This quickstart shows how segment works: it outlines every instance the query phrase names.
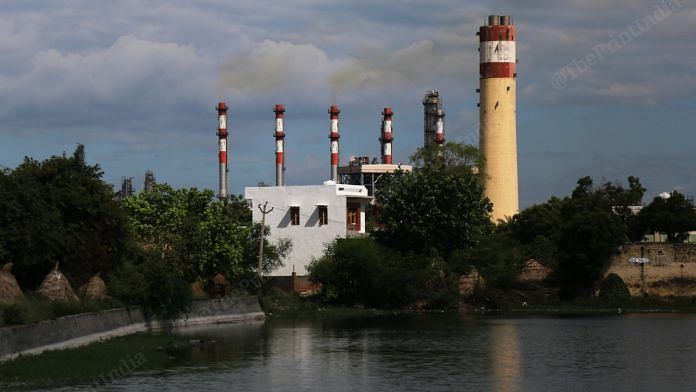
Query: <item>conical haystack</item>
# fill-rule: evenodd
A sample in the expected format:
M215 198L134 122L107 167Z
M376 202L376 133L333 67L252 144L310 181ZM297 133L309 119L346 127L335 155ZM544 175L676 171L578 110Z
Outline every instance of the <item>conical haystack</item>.
M0 303L8 304L20 302L24 297L16 279L11 273L12 263L8 263L4 265L0 271Z
M52 301L61 300L79 300L72 287L66 277L62 274L58 268L58 264L57 262L54 268L45 278L40 286L38 293L44 297Z
M80 294L84 299L91 300L101 300L109 298L107 287L105 283L101 278L99 272L97 274L91 277L87 283L80 288Z
M221 298L226 296L231 293L232 287L229 282L222 274L218 273L211 279L210 284L209 293L211 297L216 298Z

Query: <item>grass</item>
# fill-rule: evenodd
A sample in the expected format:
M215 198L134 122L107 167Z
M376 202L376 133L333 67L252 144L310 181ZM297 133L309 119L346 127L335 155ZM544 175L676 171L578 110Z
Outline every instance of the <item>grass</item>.
M57 318L62 316L92 312L121 307L121 303L115 300L91 301L49 301L40 297L30 295L23 301L17 304L10 305L6 304L0 304L0 327L4 326L33 323L38 321Z
M85 383L98 387L130 374L146 370L166 368L172 360L168 353L169 347L185 338L164 334L147 334L143 333L114 339L73 349L50 351L31 356L22 356L10 361L0 362L0 389L13 388L69 385Z
M324 303L317 297L302 297L297 294L288 293L278 288L274 288L260 298L261 305L265 313L271 317L295 317L299 316L344 317L363 316L370 315L391 314L391 311L378 309L328 305Z

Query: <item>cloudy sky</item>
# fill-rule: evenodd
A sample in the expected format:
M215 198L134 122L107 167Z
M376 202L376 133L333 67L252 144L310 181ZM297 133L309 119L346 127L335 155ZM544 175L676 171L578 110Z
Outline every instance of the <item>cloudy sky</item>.
M230 184L235 194L258 182L274 183L273 104L286 104L287 184L313 184L325 180L329 173L328 106L337 101L341 108L341 162L353 155L378 156L381 108L394 107L395 160L403 163L422 142L422 97L428 89L438 89L443 97L448 140L478 143L478 60L476 32L488 14L512 14L518 30L518 135L521 203L524 207L570 191L578 177L586 175L608 180L622 180L629 175L639 176L651 195L674 189L696 195L696 130L693 121L696 104L696 40L692 39L696 18L695 0L580 0L402 1L301 0L266 2L257 0L93 1L5 0L0 3L0 166L15 167L26 154L39 159L64 152L71 153L78 142L86 144L87 160L102 165L106 180L117 185L122 176L133 176L139 190L146 170L153 169L159 182L216 189L216 103L224 99L230 107Z

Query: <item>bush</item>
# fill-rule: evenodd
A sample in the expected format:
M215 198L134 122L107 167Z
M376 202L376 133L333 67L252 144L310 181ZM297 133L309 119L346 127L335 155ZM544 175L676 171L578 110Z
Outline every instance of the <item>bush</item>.
M631 299L630 293L625 283L621 277L614 273L611 273L606 277L602 283L600 288L599 297L605 299L612 301L626 301Z
M355 305L382 308L397 308L411 305L420 300L439 305L446 299L451 302L451 298L459 299L456 290L456 284L447 284L447 280L440 274L448 275L437 258L412 253L402 254L379 244L369 238L352 238L350 239L338 239L328 246L325 255L313 261L308 268L312 282L322 283L322 295L327 302L333 302L344 305ZM453 291L444 296L443 291Z
M150 258L138 265L130 263L125 263L112 274L109 280L109 289L115 297L130 305L140 305L148 316L154 315L163 319L171 319L176 317L187 310L192 300L193 295L189 284L164 262L155 258Z
M15 303L4 308L2 312L2 321L4 325L16 325L25 323L25 318L21 307Z

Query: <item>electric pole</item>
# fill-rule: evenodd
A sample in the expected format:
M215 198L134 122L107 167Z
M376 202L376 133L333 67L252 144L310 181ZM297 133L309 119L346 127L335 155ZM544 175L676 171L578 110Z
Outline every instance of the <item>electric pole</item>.
M258 207L262 214L261 226L260 230L259 251L259 258L258 275L260 279L262 276L263 269L264 249L265 225L265 216L274 210L273 206L269 211L267 207L268 202L266 201L262 207L259 203Z

